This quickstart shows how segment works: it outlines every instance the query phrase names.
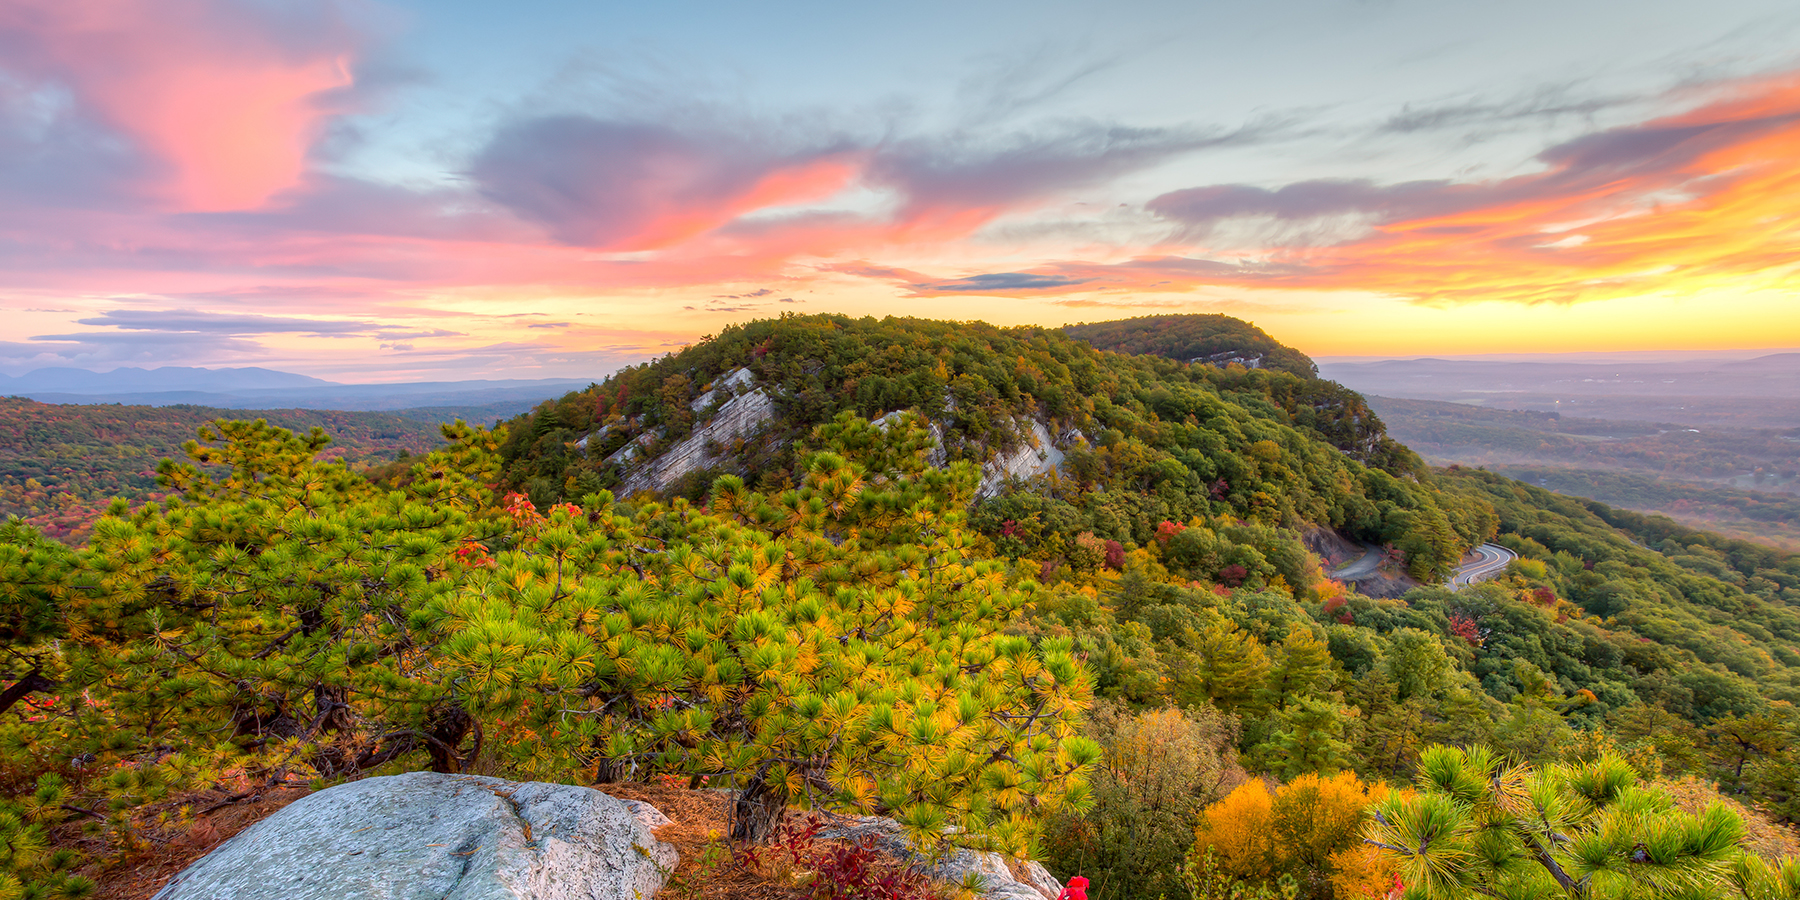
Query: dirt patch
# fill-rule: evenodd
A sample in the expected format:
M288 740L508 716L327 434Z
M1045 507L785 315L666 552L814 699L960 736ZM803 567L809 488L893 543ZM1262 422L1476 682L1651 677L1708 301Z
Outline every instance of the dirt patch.
M1378 573L1353 582L1357 592L1367 597L1381 599L1398 599L1408 592L1421 586L1419 582L1407 575Z
M637 783L619 783L596 786L603 792L616 797L650 803L672 821L655 832L658 839L676 847L681 860L656 900L802 900L812 895L808 883L819 876L806 868L790 868L792 861L777 847L766 844L757 846L762 862L755 863L734 854L726 836L729 830L729 796L726 792ZM816 863L836 851L854 846L842 840L799 838L786 846L801 859ZM973 895L953 885L935 885L913 895L921 900L972 900ZM903 863L876 850L869 867L876 874L899 871ZM789 809L779 824L800 831L815 814ZM779 826L774 845L783 841Z
M799 900L809 894L802 886L779 882L739 864L733 857L729 840L729 798L726 793L638 783L616 783L595 786L599 790L617 798L641 801L655 807L672 821L655 832L656 839L674 845L681 859L658 897L666 900Z
M142 852L114 859L102 869L89 873L100 885L94 900L148 900L178 873L248 827L312 792L310 788L292 785L240 796L222 791L206 792L144 809L141 833L147 846ZM164 814L175 815L184 805L195 812L189 825L156 827L155 821Z
M1319 557L1326 571L1339 567L1350 561L1360 558L1365 552L1361 545L1332 530L1323 528L1313 528L1302 533L1302 540L1308 551Z

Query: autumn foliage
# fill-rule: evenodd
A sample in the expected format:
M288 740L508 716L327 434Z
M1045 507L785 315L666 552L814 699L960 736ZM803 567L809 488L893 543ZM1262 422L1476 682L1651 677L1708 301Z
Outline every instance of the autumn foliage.
M1262 780L1249 780L1204 810L1191 854L1197 858L1210 857L1226 874L1252 885L1272 885L1286 876L1299 885L1304 897L1383 897L1393 875L1392 866L1362 849L1361 834L1371 803L1388 793L1383 786L1365 784L1352 771L1329 774L1305 774L1271 790Z
M381 490L343 465L318 461L323 435L297 436L261 422L218 422L187 447L191 462L160 467L171 500L100 520L88 548L74 550L13 523L0 526L0 600L5 600L7 704L22 713L0 722L0 772L12 795L0 804L0 838L42 845L49 831L79 829L86 810L98 845L127 853L139 839L133 810L227 775L278 785L418 768L587 783L672 775L734 789L734 838L760 839L784 806L816 806L894 817L925 847L947 840L1026 855L1042 817L1084 803L1083 773L1099 749L1076 731L1092 685L1064 640L1031 641L1008 632L1035 589L977 553L961 519L975 476L973 467L876 475L833 453L814 455L801 488L770 497L721 478L707 504L619 506L605 493L540 510L522 495L494 497L495 446L505 434L449 426L448 448L418 460L401 490ZM0 874L38 891L80 891L67 855L15 853Z

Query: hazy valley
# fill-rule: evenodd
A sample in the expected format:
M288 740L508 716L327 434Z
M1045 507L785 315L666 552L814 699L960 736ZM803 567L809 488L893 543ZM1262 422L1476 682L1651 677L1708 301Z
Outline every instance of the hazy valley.
M1435 465L1477 465L1561 492L1637 511L1663 513L1688 524L1789 549L1800 549L1800 464L1800 354L1780 354L1745 360L1669 360L1645 363L1641 355L1607 363L1546 359L1524 362L1422 360L1325 364L1323 371L1366 394L1394 436Z

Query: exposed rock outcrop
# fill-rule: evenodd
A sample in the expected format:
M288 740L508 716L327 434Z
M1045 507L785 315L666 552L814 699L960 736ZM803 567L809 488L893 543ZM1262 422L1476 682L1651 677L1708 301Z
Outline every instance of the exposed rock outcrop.
M640 900L654 896L677 861L674 848L655 840L652 829L669 821L647 804L622 802L590 788L542 783L521 783L483 777L412 773L362 780L321 791L292 804L226 842L173 879L153 900L516 900L520 898L581 898L585 900Z
M643 452L656 438L647 432L606 458L628 468L615 492L623 497L645 490L666 490L688 474L725 463L730 455L713 451L728 448L733 442L752 438L776 416L775 402L767 387L751 388L755 381L749 369L743 367L719 379L712 388L693 400L690 407L700 415L717 408L689 437L654 458L643 461ZM1015 447L997 452L984 462L976 498L995 497L1010 479L1026 480L1056 470L1065 456L1058 447L1087 439L1078 431L1067 431L1054 437L1045 424L1035 418L1020 418L1013 421L1025 438ZM946 465L945 426L933 420L927 423L934 441L927 463L939 467ZM887 427L906 412L901 409L872 420L877 427ZM605 433L605 428L576 442L578 447L598 446ZM946 393L946 407L954 410L954 398Z
M940 859L934 860L917 855L905 837L903 828L892 819L877 817L850 817L846 824L821 831L819 837L826 839L860 840L873 835L878 849L894 858L915 860L923 864L932 879L949 884L963 884L973 876L979 879L978 896L987 900L1056 900L1064 886L1039 864L1029 861L1011 863L998 853L958 849Z
M726 460L715 455L710 448L729 448L734 441L751 438L775 416L775 403L766 389L758 388L724 401L710 419L695 428L689 437L626 474L616 492L621 496L629 496L643 490L665 490L689 473L716 466ZM720 397L720 391L743 387L752 382L748 369L741 369L720 380L720 385L694 401L695 411L704 411ZM637 454L614 455L620 463L630 462ZM627 445L620 453L631 450L634 445Z
M1061 465L1064 455L1057 445L1067 445L1069 439L1086 441L1079 431L1064 432L1063 441L1053 437L1044 423L1035 419L1020 418L1013 421L1024 433L1024 440L1013 448L995 453L982 465L982 478L976 493L977 499L996 496L1010 479L1026 480L1053 471ZM945 429L939 422L932 421L927 424L932 438L932 447L927 456L927 464L936 467L946 466L948 459L944 446ZM871 423L884 429L905 414L905 409L884 414Z
M977 499L996 496L1010 479L1026 480L1053 471L1061 464L1064 455L1057 447L1046 426L1035 419L1014 420L1025 426L1025 440L1012 449L997 453L983 465L983 477L976 493Z
M1224 368L1232 364L1237 364L1250 369L1258 369L1263 367L1264 354L1259 352L1238 350L1230 350L1222 352L1188 359L1188 363L1207 365L1219 368Z
M719 379L711 389L704 392L689 405L694 412L701 412L723 395L728 396L754 383L754 376L748 368L740 368Z

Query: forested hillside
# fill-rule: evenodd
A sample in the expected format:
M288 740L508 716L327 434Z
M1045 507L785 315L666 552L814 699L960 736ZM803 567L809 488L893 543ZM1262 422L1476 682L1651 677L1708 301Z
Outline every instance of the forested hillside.
M1096 348L1131 355L1150 355L1220 368L1249 363L1247 367L1286 372L1300 378L1283 406L1339 448L1352 452L1365 462L1395 454L1411 455L1390 438L1384 425L1362 396L1334 382L1319 378L1315 363L1299 351L1281 344L1256 326L1224 315L1190 315L1182 316L1155 316L1066 327L1063 332Z
M193 439L198 426L219 418L264 418L276 426L302 432L321 427L333 437L324 457L361 465L390 462L403 453L422 454L442 442L436 425L382 413L299 410L225 410L194 406L148 406L48 404L17 397L0 398L0 517L17 515L57 539L81 541L111 499L118 496L137 504L156 493L156 466L161 459L182 456L182 444Z
M1057 330L813 315L751 322L538 408L491 432L453 426L446 450L363 473L317 458L322 442L247 423L214 425L188 464L161 467L169 500L100 521L87 548L68 548L15 521L0 537L7 693L0 720L1 834L113 854L178 828L177 799L218 784L308 783L425 766L589 783L662 777L736 792L732 839L759 840L783 804L891 815L926 844L950 840L1041 858L1106 899L1602 897L1800 897L1800 867L1778 876L1761 862L1794 851L1785 823L1800 819L1800 557L1573 499L1475 469L1430 470L1386 436L1353 393L1300 372L1104 351ZM1384 568L1424 584L1398 599L1372 598L1329 578L1319 552L1352 540L1385 549ZM1459 590L1439 586L1468 549L1491 539L1521 555L1499 578ZM38 891L74 894L85 862L39 853L5 863Z
M1494 746L1517 760L1551 764L1612 748L1637 754L1653 774L1709 776L1789 817L1799 814L1792 703L1800 698L1800 558L1718 542L1680 529L1652 540L1613 527L1610 511L1476 470L1429 471L1389 438L1353 392L1294 372L1175 361L1216 334L1233 341L1252 331L1199 316L1190 340L1180 317L1084 328L1121 346L1155 331L1157 356L1100 352L1057 331L912 321L806 317L748 324L521 417L503 449L507 481L544 503L619 484L690 434L723 399L706 391L742 366L771 397L777 414L758 437L718 451L719 466L689 472L673 493L703 498L713 477L737 471L770 493L788 489L806 453L832 447L880 471L885 462L851 452L870 441L864 421L909 408L941 426L944 456L978 462L1025 437L1029 420L1043 423L1063 458L1052 472L978 500L969 516L988 553L1050 589L1020 627L1033 636L1070 638L1093 671L1098 692L1128 718L1159 708L1181 709L1197 732L1232 745L1222 764L1285 777L1344 768L1387 782L1411 778L1421 750L1432 742ZM1426 586L1397 601L1366 598L1325 578L1306 540L1323 530L1390 547L1392 564L1431 585L1473 544L1492 538L1522 554L1504 579L1460 591ZM1063 860L1103 857L1107 828L1091 821L1054 833ZM1137 884L1147 872L1119 870L1112 885Z
M1250 362L1249 366L1287 372L1305 379L1317 379L1317 366L1303 353L1285 345L1255 326L1234 317L1215 315L1150 316L1064 327L1063 332L1098 349L1130 355L1154 355L1185 362L1208 361L1221 367L1232 357Z
M984 461L997 451L1027 441L1033 420L1064 440L1064 482L1050 494L1016 501L1045 507L999 518L1016 522L1007 545L1026 555L1058 557L1084 532L1104 540L1147 544L1163 521L1230 515L1266 526L1328 525L1363 539L1400 544L1421 577L1441 573L1489 530L1485 509L1415 488L1418 457L1391 441L1355 395L1324 382L1280 371L1190 365L1158 357L1103 353L1053 330L914 320L813 316L761 321L734 327L683 352L620 373L588 391L573 393L514 422L505 451L507 480L542 504L617 485L632 461L655 457L691 434L708 410L730 399L712 388L727 374L744 367L772 395L778 414L760 440L730 449L734 467L768 490L788 486L816 428L845 413L869 419L911 409L942 425L945 458ZM713 472L697 471L675 492L698 497Z

